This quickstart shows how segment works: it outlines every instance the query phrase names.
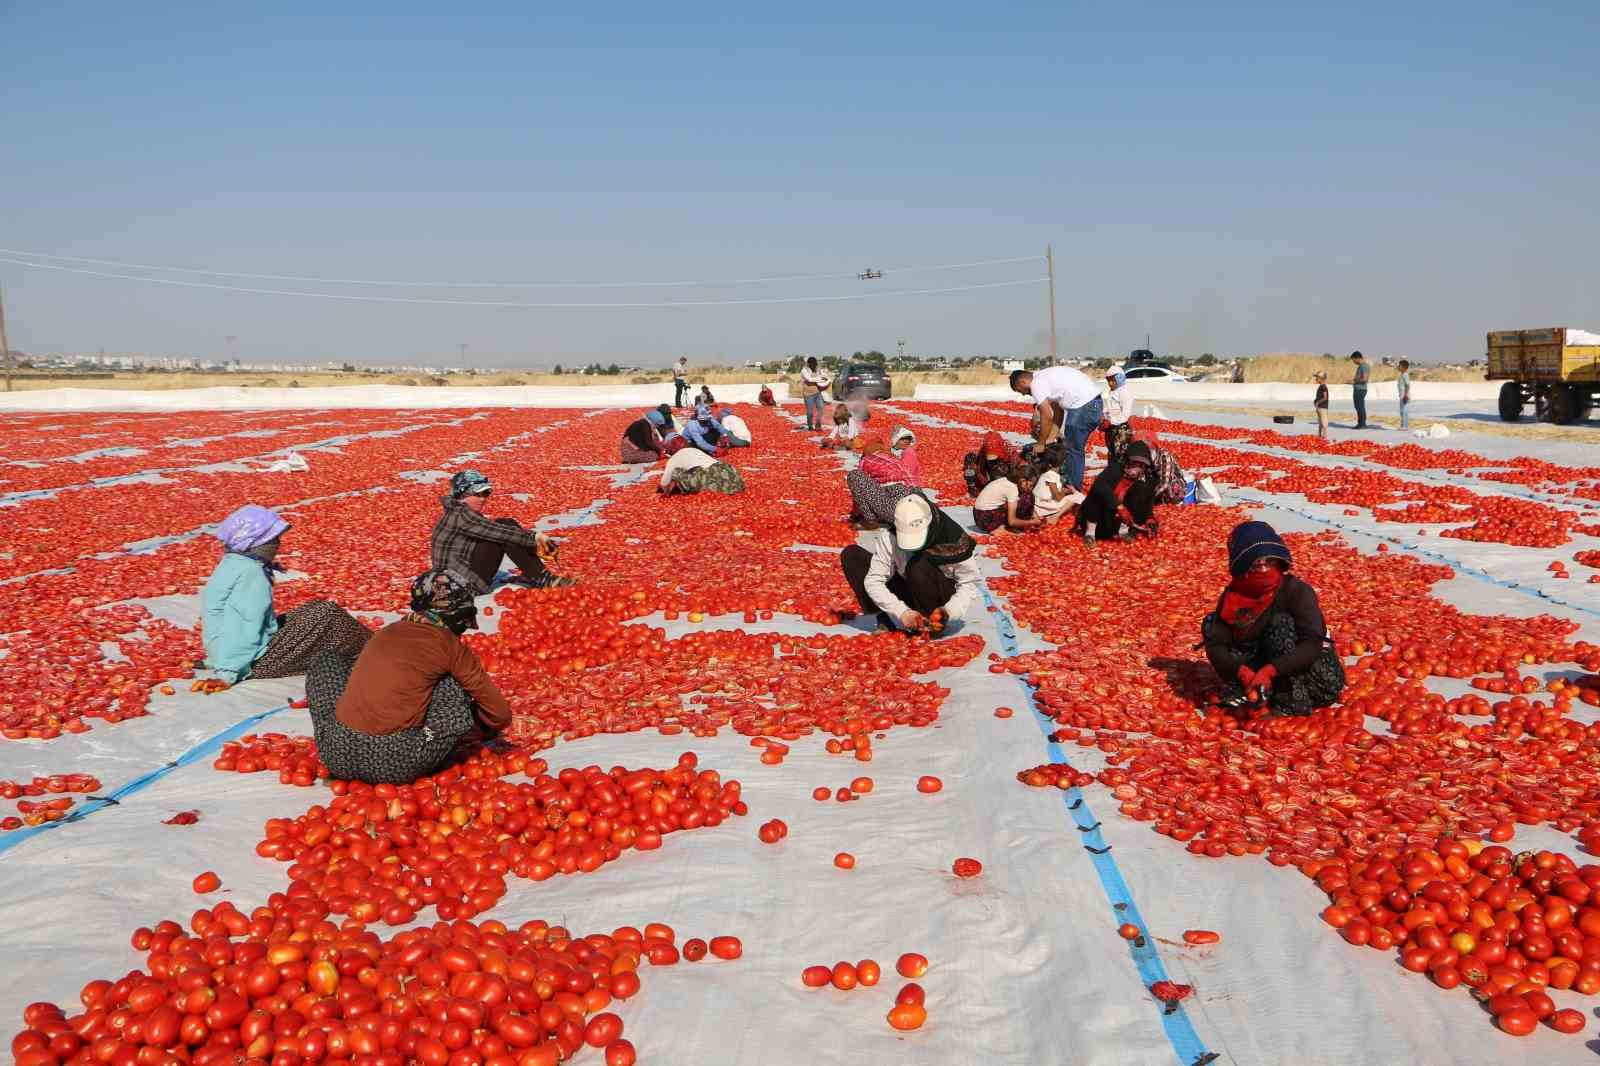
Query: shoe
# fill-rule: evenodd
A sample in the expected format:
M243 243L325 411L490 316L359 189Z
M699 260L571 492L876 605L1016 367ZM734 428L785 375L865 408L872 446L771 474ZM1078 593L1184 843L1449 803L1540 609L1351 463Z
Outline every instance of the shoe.
M534 589L545 589L569 587L577 583L577 579L553 574L549 570L530 577L520 572L508 583L522 587Z

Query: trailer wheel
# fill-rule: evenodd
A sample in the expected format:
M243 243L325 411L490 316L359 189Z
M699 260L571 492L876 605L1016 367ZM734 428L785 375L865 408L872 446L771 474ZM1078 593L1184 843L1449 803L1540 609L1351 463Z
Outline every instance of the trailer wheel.
M1508 381L1503 384L1499 394L1498 403L1499 413L1502 419L1507 422L1516 422L1521 416L1524 404L1520 385L1513 381Z
M1570 385L1558 385L1552 391L1550 402L1550 418L1555 424L1566 425L1579 420L1582 403L1577 387Z

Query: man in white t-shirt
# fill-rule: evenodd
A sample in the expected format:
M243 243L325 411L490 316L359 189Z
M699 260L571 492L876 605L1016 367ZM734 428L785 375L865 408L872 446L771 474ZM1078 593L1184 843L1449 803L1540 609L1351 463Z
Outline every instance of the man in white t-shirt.
M673 375L675 390L674 406L680 408L684 406L685 398L689 388L687 377L688 363L686 356L680 355L673 366Z
M1066 449L1061 471L1064 481L1075 490L1082 491L1084 483L1085 449L1089 435L1101 424L1104 408L1099 387L1086 375L1071 367L1053 366L1034 371L1018 370L1010 374L1010 388L1017 393L1031 398L1040 417L1035 451L1041 451L1058 433Z
M804 398L806 417L806 429L814 431L822 429L823 412L826 404L826 391L831 383L831 379L826 370L820 367L816 357L808 357L801 371L802 389Z

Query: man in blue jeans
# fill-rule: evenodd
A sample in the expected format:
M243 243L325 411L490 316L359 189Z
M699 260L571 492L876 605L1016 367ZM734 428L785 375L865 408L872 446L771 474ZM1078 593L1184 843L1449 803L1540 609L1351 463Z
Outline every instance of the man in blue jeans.
M1103 403L1099 388L1089 377L1071 367L1053 366L1034 371L1014 370L1009 378L1012 391L1031 398L1039 413L1039 428L1034 451L1039 454L1058 434L1063 441L1065 456L1060 470L1063 480L1076 491L1082 491L1085 481L1085 446L1092 432L1100 425L1103 415Z
M1357 415L1356 429L1367 429L1366 402L1370 372L1370 368L1361 352L1357 350L1352 353L1350 358L1355 364L1352 392L1353 405Z

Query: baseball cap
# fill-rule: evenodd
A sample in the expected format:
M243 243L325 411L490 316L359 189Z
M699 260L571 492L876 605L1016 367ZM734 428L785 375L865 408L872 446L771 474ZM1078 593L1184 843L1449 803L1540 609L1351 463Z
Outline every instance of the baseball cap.
M920 495L913 494L905 497L896 504L894 512L895 537L897 546L906 551L919 551L926 545L932 525L933 513L931 504Z

